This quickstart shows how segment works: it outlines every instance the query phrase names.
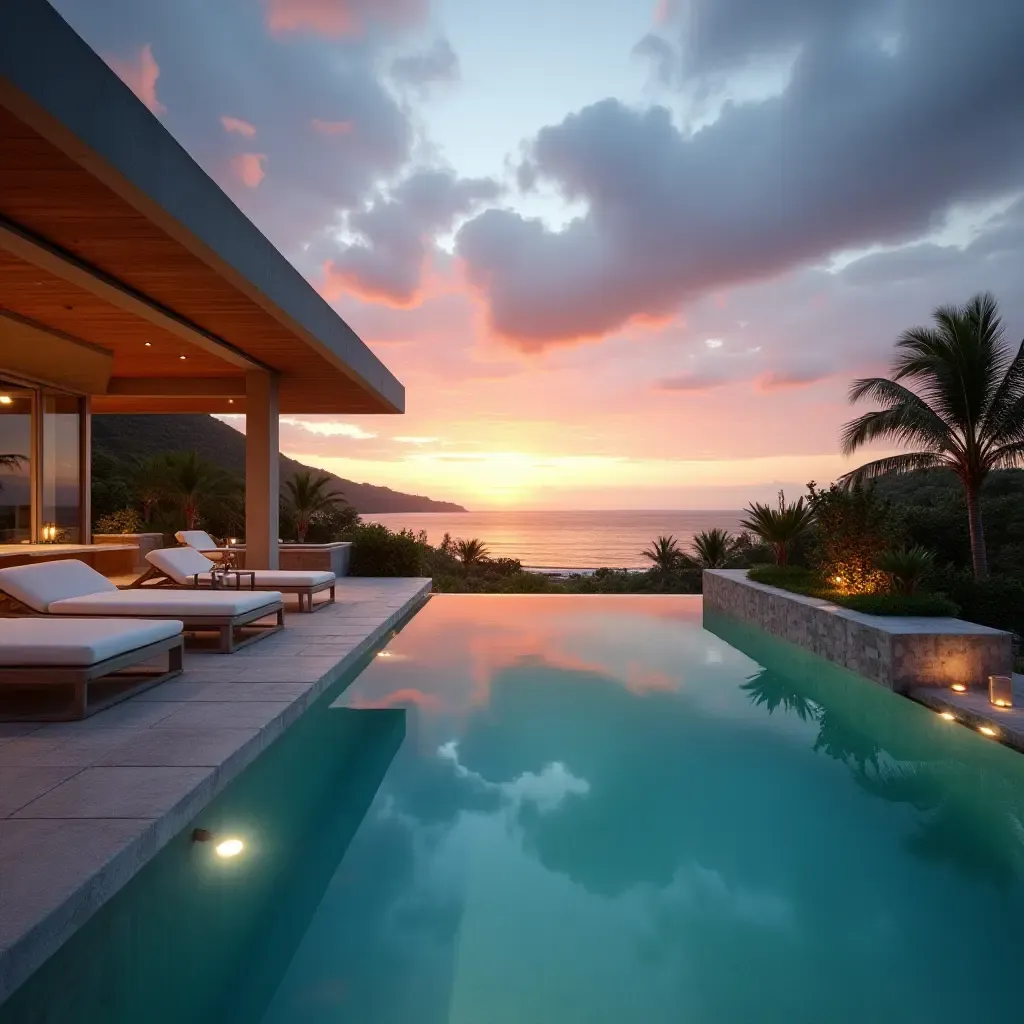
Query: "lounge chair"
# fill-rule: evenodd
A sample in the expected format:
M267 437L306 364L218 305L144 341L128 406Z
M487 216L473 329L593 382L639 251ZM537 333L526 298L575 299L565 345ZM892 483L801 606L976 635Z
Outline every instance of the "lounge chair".
M198 550L212 561L229 565L234 565L236 552L236 548L218 546L216 542L206 531L198 530L184 530L175 533L175 539L183 546Z
M230 589L234 592L240 590L273 591L298 595L299 610L310 612L323 608L335 601L336 576L333 572L306 570L223 570L197 550L189 547L159 549L147 553L146 558L152 567L132 584L133 588L152 586L166 586L211 588L216 586ZM314 605L313 595L329 590L329 598Z
M220 650L226 654L284 627L282 595L278 592L205 591L177 592L162 590L122 590L83 562L69 559L0 569L0 592L5 598L0 604L0 615L27 615L111 617L131 619L181 619L186 632L214 631L218 633ZM274 615L274 625L259 625L258 621Z
M0 618L0 721L32 720L45 721L81 719L179 674L182 670L183 622L174 620L135 621L123 619L78 618L55 622L39 618ZM143 665L166 653L167 669Z

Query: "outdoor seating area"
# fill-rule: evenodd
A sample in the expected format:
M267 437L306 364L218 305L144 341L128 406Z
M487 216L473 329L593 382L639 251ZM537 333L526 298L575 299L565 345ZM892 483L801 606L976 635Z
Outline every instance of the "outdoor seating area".
M220 588L237 591L261 591L292 594L298 597L299 611L312 612L335 602L336 578L333 572L308 570L243 570L226 567L210 559L193 547L163 548L149 553L145 556L151 567L132 584L133 588L173 587L199 589ZM327 592L327 600L314 603L314 595Z

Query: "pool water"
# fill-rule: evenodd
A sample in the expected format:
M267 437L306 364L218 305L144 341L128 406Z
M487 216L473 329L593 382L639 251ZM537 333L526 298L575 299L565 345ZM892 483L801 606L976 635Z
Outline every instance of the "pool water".
M703 616L699 597L440 596L432 599L356 678L343 680L217 798L194 824L246 839L244 854L218 864L183 832L0 1010L0 1024L111 1024L215 1021L230 1024L616 1024L622 1021L792 1024L981 1021L1019 1018L1018 965L1024 961L1024 757L903 698L722 616Z

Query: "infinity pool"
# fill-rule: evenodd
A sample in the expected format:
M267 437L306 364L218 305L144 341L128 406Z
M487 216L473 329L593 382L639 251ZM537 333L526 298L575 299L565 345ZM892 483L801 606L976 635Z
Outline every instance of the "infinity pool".
M1019 966L1024 960L1024 757L908 701L726 618L703 618L699 597L435 597L355 679L342 681L216 799L195 825L245 840L244 853L224 862L183 832L0 1010L1 1024L161 1024L214 1021L220 1024L679 1024L848 1024L1008 1020L1020 1017Z

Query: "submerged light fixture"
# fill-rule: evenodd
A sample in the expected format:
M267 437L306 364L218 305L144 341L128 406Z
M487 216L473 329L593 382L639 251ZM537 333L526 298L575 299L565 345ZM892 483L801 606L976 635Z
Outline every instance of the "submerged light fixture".
M222 859L228 859L236 857L244 851L245 847L243 840L237 837L228 837L216 842L214 849L215 854ZM193 841L203 843L216 841L216 836L209 830L201 828L195 828L192 833L191 837Z
M990 675L989 680L989 695L990 701L994 706L1002 708L1010 708L1013 704L1013 690L1012 677L1003 675Z
M946 720L951 721L956 721L956 716L952 712L946 711L940 712L940 717Z
M995 737L997 734L997 730L990 726L979 726L978 731L987 736L991 737Z

